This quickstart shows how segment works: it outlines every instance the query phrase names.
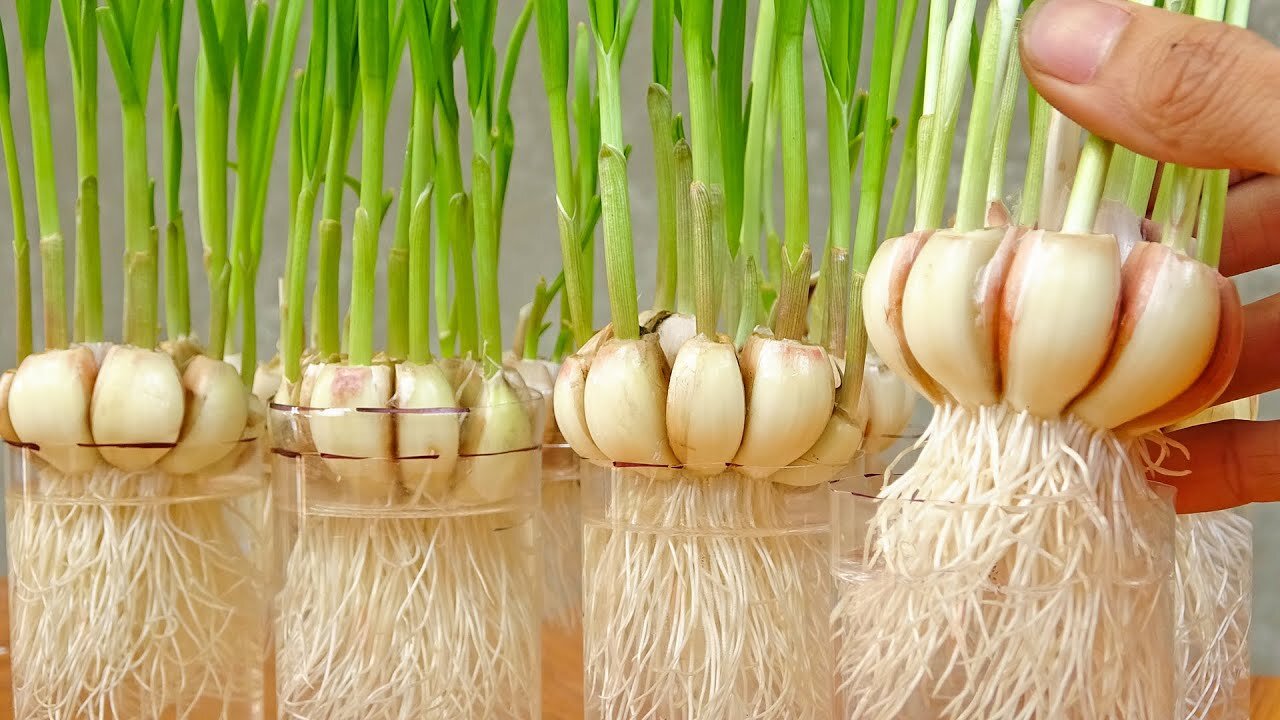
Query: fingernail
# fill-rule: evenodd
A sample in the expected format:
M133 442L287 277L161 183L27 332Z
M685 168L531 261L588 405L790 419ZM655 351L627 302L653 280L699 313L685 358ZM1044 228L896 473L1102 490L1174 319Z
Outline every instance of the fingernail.
M1023 52L1036 68L1068 83L1083 84L1091 81L1103 64L1132 18L1131 14L1122 8L1096 0L1040 0L1027 14L1023 22Z

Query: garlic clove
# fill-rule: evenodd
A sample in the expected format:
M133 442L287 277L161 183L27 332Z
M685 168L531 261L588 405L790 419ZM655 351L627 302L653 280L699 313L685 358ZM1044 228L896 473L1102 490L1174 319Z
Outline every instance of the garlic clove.
M919 396L905 381L894 373L876 357L869 357L864 368L863 389L860 400L860 411L865 404L866 424L863 448L866 455L878 454L894 444L899 439L910 422Z
M18 444L20 440L10 421L9 412L9 396L11 386L17 370L7 370L0 374L0 439L11 444Z
M1199 262L1164 245L1145 243L1136 246L1122 268L1119 326L1109 356L1093 385L1067 409L1097 428L1114 428L1167 404L1190 387L1209 364L1217 338L1221 313L1217 273Z
M870 344L887 365L897 374L915 385L920 393L937 404L943 401L944 394L935 381L920 367L907 342L903 325L903 294L913 264L932 231L921 231L885 241L873 257L863 284L863 304L864 320Z
M94 440L103 458L116 467L127 472L143 470L156 464L176 443L183 427L185 412L185 394L182 381L172 357L162 351L115 345L108 351L96 376L91 406L91 426Z
M680 348L671 371L665 409L666 427L671 447L679 461L689 469L718 473L733 459L742 441L745 421L745 392L736 350L731 343L715 341L699 333Z
M1018 245L1000 303L999 356L1005 402L1040 418L1054 418L1090 384L1106 360L1115 334L1121 290L1121 262L1118 242L1110 235L1075 235L1038 230L1028 233Z
M251 393L265 403L270 402L283 382L283 368L279 355L267 363L261 364L256 368Z
M553 394L556 376L551 369L554 364L535 359L518 359L506 364L517 372L527 387L539 393L543 398L547 420L544 442L549 443L554 442L557 434L556 424L554 418Z
M746 393L745 427L742 442L732 462L745 468L780 468L791 464L818 441L826 427L834 407L835 389L827 353L823 348L787 339L775 339L753 333L743 349L740 361Z
M605 457L614 462L664 466L674 465L677 461L668 441L665 416L668 372L665 358L656 334L648 333L637 339L630 340L612 339L602 344L591 362L584 389L585 418L591 438Z
M436 363L422 364L405 362L395 366L395 394L391 405L401 410L441 410L437 413L400 412L395 415L396 435L396 451L401 479L413 502L418 498L438 502L446 497L457 462L463 414L458 410L454 390L443 370Z
M555 421L561 434L579 456L594 461L601 462L608 460L596 445L587 426L585 403L585 389L590 366L590 357L579 354L575 354L566 358L559 370L552 396Z
M357 366L326 364L319 367L310 399L311 407L318 409L310 417L311 435L316 448L334 475L340 498L359 504L387 505L396 496L398 487L394 463L394 436L392 415L381 410L389 406L393 388L392 368L385 365ZM323 413L323 409L345 409L349 412Z
M167 472L181 474L194 473L216 462L231 453L236 447L247 424L249 411L248 398L238 373L229 364L198 354L189 359L180 379L186 398L186 407L177 445L159 461L160 467Z
M536 417L530 417L530 411L539 412L541 405L531 401L532 396L523 385L518 374L499 371L481 380L462 399L468 411L462 423L454 495L456 502L469 505L503 502L517 496L533 471L540 428Z
M1210 409L1217 398L1225 391L1233 376L1243 348L1243 310L1237 289L1230 280L1219 275L1217 278L1221 311L1218 333L1210 361L1197 380L1185 391L1176 398L1163 406L1143 416L1125 423L1117 431L1128 434L1138 434L1158 429Z
M39 456L66 475L87 472L98 464L100 456L93 443L90 421L90 413L98 365L92 350L84 345L66 349L48 351L27 356L13 375L8 395L8 415L13 431L21 442L39 445Z
M1000 399L996 350L997 324L994 312L1004 283L1016 236L1007 228L992 228L964 233L952 230L938 231L931 236L917 255L905 284L902 300L903 330L908 347L921 368L957 401L968 406L992 405Z

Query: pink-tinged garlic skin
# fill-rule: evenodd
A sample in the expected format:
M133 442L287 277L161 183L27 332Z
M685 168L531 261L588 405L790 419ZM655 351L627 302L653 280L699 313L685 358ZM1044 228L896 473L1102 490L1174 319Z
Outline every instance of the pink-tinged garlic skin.
M790 465L816 443L825 429L833 411L835 388L827 352L823 348L786 339L775 339L753 333L742 350L740 363L746 394L746 419L742 443L732 462L747 468L776 468Z
M1221 312L1217 336L1212 356L1207 366L1190 388L1168 403L1154 411L1122 425L1117 431L1123 434L1139 434L1167 426L1211 408L1230 383L1242 352L1244 333L1243 309L1237 289L1230 280L1219 275L1217 279ZM1256 416L1256 396L1254 412Z
M394 456L392 415L384 412L343 412L331 414L316 412L311 415L310 426L313 442L342 487L344 498L352 502L386 504L393 498L397 487L397 477L391 460ZM376 409L389 407L393 392L392 368L386 365L356 366L325 364L317 371L309 406L319 409Z
M185 394L181 377L171 356L161 351L116 345L107 352L95 380L91 410L91 426L94 440L103 458L112 465L127 472L145 469L156 464L179 438L185 415ZM153 443L160 447L126 447Z
M668 374L666 362L656 334L650 333L634 340L612 339L602 344L593 359L587 377L584 394L585 415L591 438L605 457L614 462L662 466L673 466L678 462L668 442L665 415Z
M864 320L870 344L885 363L898 375L914 385L919 392L936 404L942 402L944 395L932 378L920 367L907 342L903 325L903 295L913 264L932 231L919 231L885 241L874 255L863 284Z
M458 457L462 416L460 412L448 412L458 405L453 389L439 365L405 362L395 365L395 393L391 404L400 410L441 409L441 413L400 413L395 416L396 452L402 482L411 497L422 497L439 500L446 495Z
M1110 354L1094 385L1067 409L1094 427L1114 428L1163 406L1188 389L1208 366L1218 335L1220 304L1216 271L1168 247L1148 242L1136 246L1122 267L1120 322Z
M680 463L695 471L720 472L734 457L742 441L745 421L745 392L736 350L730 342L713 340L703 335L696 335L681 347L672 368L666 400L666 423L670 444Z
M90 422L90 413L98 364L91 349L82 345L66 349L48 351L27 356L14 374L8 397L9 420L19 441L40 446L40 456L63 473L78 474L92 470L100 462L100 454L92 446L93 438Z
M1011 217L1008 209L1005 203L1001 200L994 200L989 203L985 219L985 223L987 227L1008 227L1011 223Z
M999 365L1002 371L1004 400L1014 407L1045 419L1058 417L1065 407L1091 384L1110 352L1119 316L1121 285L1121 257L1116 239L1108 235L1074 235L1034 229L1020 240L999 303Z
M566 358L560 368L553 391L552 401L556 425L567 443L571 445L577 455L586 459L601 462L608 460L592 439L587 423L585 404L585 391L590 365L590 357L579 354L575 354Z
M228 364L199 354L189 359L180 379L186 398L186 409L177 445L159 461L160 467L169 473L188 474L196 472L218 461L235 450L247 423L249 414L249 399L243 387L239 374Z
M920 367L957 402L967 406L991 405L999 400L999 381L996 360L997 325L994 310L1008 267L1009 245L1001 252L1008 231L1003 227L962 233L948 229L934 233L919 252L907 278L902 298L903 327L907 344Z
M9 414L9 392L17 370L7 370L0 374L0 440L13 444L21 442L10 421Z

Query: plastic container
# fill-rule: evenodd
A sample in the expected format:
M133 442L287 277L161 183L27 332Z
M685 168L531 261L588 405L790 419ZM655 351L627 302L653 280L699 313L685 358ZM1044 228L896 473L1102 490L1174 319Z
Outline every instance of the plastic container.
M10 447L6 501L14 717L140 720L214 717L250 720L263 717L263 672L268 641L268 494L257 440L226 447L201 449L225 457L196 474L171 474L156 467L125 473L102 460L88 473L66 474L44 460L85 449Z
M584 554L584 695L587 720L650 718L669 720L824 720L831 717L832 699L829 605L827 482L855 472L824 467L786 468L783 472L727 470L715 475L696 474L675 468L617 468L583 476ZM808 488L783 485L768 478L783 476Z
M582 548L580 487L580 473L584 470L582 462L568 444L544 445L542 458L543 472L541 528L543 549L544 606L544 621L565 632L573 632L580 629L582 580Z
M1005 505L962 504L921 499L880 499L857 481L837 485L832 493L836 658L840 718L864 720L969 720L1011 718L1169 720L1178 706L1178 674L1174 638L1175 596L1172 588L1174 525L1171 492L1142 490L1127 500L1106 505L1065 498L1031 498Z
M1248 720L1250 711L1250 662L1248 638L1252 615L1252 524L1243 510L1226 510L1181 516L1177 518L1176 581L1178 606L1177 637L1182 676L1183 708L1177 717L1187 720Z
M280 583L275 599L277 672L276 686L281 718L340 720L418 719L533 720L540 717L541 549L539 543L541 448L527 438L541 438L543 402L539 399L483 411L359 409L323 410L272 405L273 479L277 500L277 543ZM322 455L312 444L311 429L318 423L368 423L371 418L399 422L425 416L466 426L519 405L532 426L516 445L460 454L452 463L435 456L363 457Z

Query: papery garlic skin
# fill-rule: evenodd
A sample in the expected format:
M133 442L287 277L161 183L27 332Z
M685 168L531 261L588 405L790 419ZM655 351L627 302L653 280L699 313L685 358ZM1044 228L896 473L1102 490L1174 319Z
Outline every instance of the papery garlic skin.
M101 459L98 450L92 446L94 441L90 420L90 413L98 367L93 351L86 346L76 346L68 349L52 350L27 356L16 371L11 382L8 400L9 420L14 432L21 442L39 445L41 457L65 474L79 474L93 469Z
M583 397L588 430L595 445L610 461L647 465L672 466L678 461L668 442L665 413L668 376L666 361L656 335L646 334L635 340L614 339L602 344L593 359L586 380Z
M666 400L666 425L671 447L680 463L688 467L717 473L733 459L742 441L745 422L745 391L736 351L731 343L697 335L681 347L672 368Z
M249 419L249 403L239 375L229 364L201 355L191 357L182 374L182 384L186 397L186 410L177 445L161 459L160 466L167 472L182 474L194 473L216 462L231 453L240 439Z

